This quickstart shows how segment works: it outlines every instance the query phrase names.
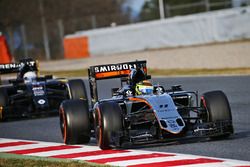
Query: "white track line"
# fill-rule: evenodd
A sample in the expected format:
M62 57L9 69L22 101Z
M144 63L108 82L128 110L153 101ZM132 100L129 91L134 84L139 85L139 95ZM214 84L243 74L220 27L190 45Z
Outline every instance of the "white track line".
M98 160L106 158L124 157L129 156L139 155L148 154L149 154L153 152L139 151L141 152L137 151L130 151L132 152L120 153L107 154L92 156L80 157L74 158L72 159L79 160Z
M150 158L134 160L119 161L115 162L106 163L106 164L116 166L127 166L131 165L146 164L154 163L159 162L173 161L178 160L188 159L193 160L191 159L195 159L198 157L190 156L182 157L184 156L175 155L177 156L164 157L154 158Z
M38 144L29 144L16 146L12 146L0 148L0 152L4 152L15 151L19 151L29 149L33 149L46 147L51 146L58 146L62 144L54 143L55 144L49 143L40 143Z

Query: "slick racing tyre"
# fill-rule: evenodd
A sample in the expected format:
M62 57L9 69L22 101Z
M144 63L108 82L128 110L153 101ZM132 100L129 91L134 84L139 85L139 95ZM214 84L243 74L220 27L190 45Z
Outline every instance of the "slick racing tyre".
M106 102L102 103L96 108L95 113L95 129L96 137L99 147L104 150L106 149L110 149L112 144L113 145L117 145L119 141L120 136L118 135L122 132L123 126L122 121L123 123L122 116L122 111L120 107L117 103L113 102Z
M65 144L81 144L88 143L90 140L90 126L89 113L88 104L87 100L66 100L62 102L62 103L59 110L60 122L60 126L63 138Z
M0 90L0 122L5 120L4 108L7 106L8 98L8 96L7 89L3 87L1 87Z
M226 126L227 126L225 134L219 135L222 137L226 137L233 133L232 117L231 110L228 100L225 94L221 91L213 91L205 93L204 93L201 99L201 107L203 107L206 109L207 115L205 119L205 122L221 122L226 121L228 122Z
M74 80L69 80L68 83L68 88L70 99L81 99L85 100L89 99L87 97L87 93L85 85L83 81L84 80L78 79L72 79Z

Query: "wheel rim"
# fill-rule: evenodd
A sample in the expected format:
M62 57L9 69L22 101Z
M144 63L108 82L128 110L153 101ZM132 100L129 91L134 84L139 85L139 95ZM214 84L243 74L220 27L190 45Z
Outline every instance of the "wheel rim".
M101 146L102 142L102 128L101 123L102 125L101 118L101 114L99 108L97 108L96 111L96 122L95 120L96 125L95 129L96 133L96 138L99 146Z

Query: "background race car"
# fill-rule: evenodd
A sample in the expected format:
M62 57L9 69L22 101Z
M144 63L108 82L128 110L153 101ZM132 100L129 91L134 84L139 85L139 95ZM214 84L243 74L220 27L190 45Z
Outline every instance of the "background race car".
M147 74L146 61L137 61L125 63L91 66L89 69L89 80L91 100L91 106L89 110L88 99L74 100L66 100L62 102L60 109L60 125L65 144L75 144L88 143L91 137L96 137L98 145L102 149L108 149L113 146L120 147L125 143L142 144L154 142L171 141L187 137L197 137L216 138L227 137L234 132L230 106L226 95L221 91L212 91L204 93L199 100L198 92L194 91L184 91L180 85L172 86L169 90L160 85L152 85L149 80L151 76ZM121 78L121 87L112 89L113 98L105 99L98 99L97 80L109 79L110 78Z
M0 74L13 73L17 73L17 77L14 79L9 79L8 83L0 86L0 121L6 120L10 118L23 117L28 117L38 115L58 114L58 109L61 102L66 99L76 99L85 98L84 95L85 89L83 81L79 79L68 80L63 78L53 79L53 75L38 76L39 70L38 66L38 62L31 59L21 60L19 63L4 64L0 64Z

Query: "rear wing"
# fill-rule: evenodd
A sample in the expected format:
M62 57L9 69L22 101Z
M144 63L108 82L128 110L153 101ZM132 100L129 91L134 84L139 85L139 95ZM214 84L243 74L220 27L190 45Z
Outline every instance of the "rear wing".
M31 67L36 71L38 71L38 62L34 60L30 59L26 59L22 60L18 63L12 63L4 64L0 64L0 74L16 73L18 73L20 71L20 67L24 66L25 65L29 65Z
M91 103L92 107L98 100L97 82L95 81L99 80L117 78L121 78L128 77L131 71L131 69L135 69L139 67L139 68L143 70L146 76L147 76L147 72L146 61L145 60L141 61L137 61L129 62L114 64L110 64L94 66L90 66L89 70L88 68L89 82L91 99Z
M96 80L107 79L116 78L120 78L128 76L130 74L130 70L134 68L140 67L143 70L146 75L147 73L146 61L144 60L142 61L137 61L129 62L114 64L110 64L94 66L90 66L90 67L88 70L89 74L89 78L93 78Z

